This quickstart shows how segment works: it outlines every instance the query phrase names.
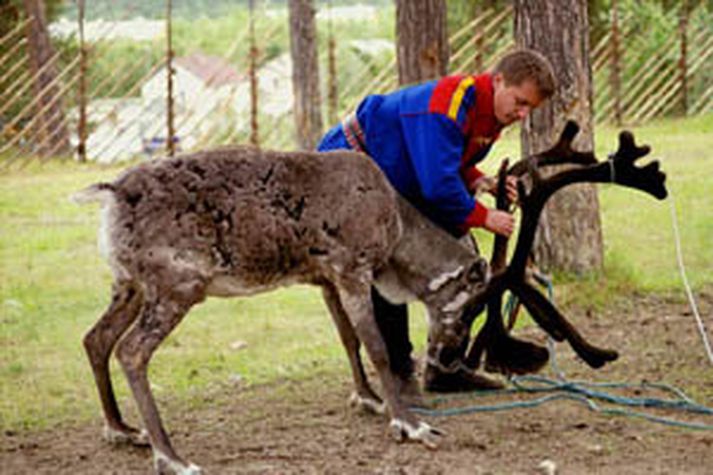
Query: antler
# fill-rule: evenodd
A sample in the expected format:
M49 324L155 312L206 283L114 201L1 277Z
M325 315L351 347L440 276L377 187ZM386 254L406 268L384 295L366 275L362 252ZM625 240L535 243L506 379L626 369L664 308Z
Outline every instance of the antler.
M522 212L522 220L515 251L509 265L504 269L507 239L498 236L495 240L492 264L494 275L486 288L466 306L470 312L488 305L487 321L481 332L474 340L465 361L468 366L477 367L484 350L487 354L487 367L506 373L525 373L539 370L547 362L547 350L541 347L509 336L503 324L500 308L504 292L509 289L521 300L537 323L557 341L567 340L578 355L595 369L618 357L616 352L589 344L553 305L531 285L525 281L525 270L532 246L539 217L546 202L556 191L570 184L582 182L611 182L643 191L659 199L666 198L665 175L659 169L659 164L655 161L643 167L637 167L634 162L651 152L648 146L636 146L633 135L627 131L620 133L618 150L605 162L597 162L592 153L574 151L570 146L580 127L571 120L565 127L557 144L549 150L522 160L513 166L508 173L516 175L529 174L533 182L529 194L520 181L519 196ZM538 167L564 163L585 164L583 166L562 171L546 179L540 178ZM501 167L498 200L498 209L507 209L508 203L504 192L505 164ZM464 320L469 326L476 315L465 311Z
M521 188L520 197L522 212L522 223L515 252L509 268L515 271L524 272L526 261L532 245L539 217L546 202L553 193L570 184L584 182L615 183L644 191L659 199L664 199L667 195L665 184L665 174L659 170L659 162L655 161L643 167L634 166L636 161L650 152L649 146L636 147L632 133L624 130L619 137L619 149L605 162L596 162L591 165L565 170L554 175L545 180L536 180L529 194L525 194ZM573 122L569 122L560 139L560 144L566 139L568 129L572 130ZM569 154L566 148L562 153ZM532 158L527 161L533 164ZM566 144L572 144L570 139Z
M504 326L501 311L503 294L507 287L507 283L504 278L506 268L507 246L508 238L500 235L495 235L491 261L491 269L495 276L488 287L491 291L487 300L487 318L484 326L473 342L465 361L466 365L474 368L478 366L483 352L487 349L488 369L496 371L520 374L538 371L545 364L549 356L547 350L534 344L511 337ZM505 190L508 160L504 160L499 170L496 208L500 210L506 210L511 206Z
M592 164L598 162L592 152L581 152L573 150L571 146L575 136L579 133L580 129L579 125L575 122L570 120L566 124L564 129L557 143L551 148L545 151L522 160L513 165L507 173L514 176L523 176L532 166L539 167L562 164L579 164L583 165Z

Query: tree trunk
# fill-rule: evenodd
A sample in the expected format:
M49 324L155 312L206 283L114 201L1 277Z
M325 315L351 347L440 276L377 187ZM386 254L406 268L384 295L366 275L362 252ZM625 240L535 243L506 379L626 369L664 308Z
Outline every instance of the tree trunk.
M25 10L28 18L32 18L27 30L28 49L33 80L34 96L40 98L37 104L37 111L41 116L37 128L41 133L36 138L38 143L44 144L38 152L44 154L53 151L57 153L67 153L70 149L69 133L65 121L61 98L57 98L59 91L59 84L51 84L57 76L56 64L39 71L54 55L54 50L51 43L47 27L44 4L41 0L24 0Z
M519 46L532 48L541 52L551 61L559 86L556 94L540 108L534 111L522 127L521 139L523 156L547 149L557 138L567 119L574 119L581 125L581 131L574 144L575 148L582 150L593 150L592 79L589 51L587 5L583 0L570 1L560 0L515 0L515 30ZM577 185L565 189L555 194L544 209L535 240L535 258L539 265L547 271L556 270L580 274L601 268L603 259L601 227L597 192L593 185Z
M445 0L396 0L396 9L397 21L396 28L399 83L404 84L419 82L440 77L447 73L449 54L447 31L447 12Z
M319 85L319 76L315 14L312 0L289 0L289 10L291 54L293 66L293 75L294 111L298 144L301 149L310 150L315 148L322 134L321 103Z

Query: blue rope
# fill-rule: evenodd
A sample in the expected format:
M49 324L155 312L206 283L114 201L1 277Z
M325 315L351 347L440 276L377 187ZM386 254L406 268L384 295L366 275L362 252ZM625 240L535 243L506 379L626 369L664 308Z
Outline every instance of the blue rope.
M494 412L517 409L524 409L536 407L552 401L561 400L571 400L585 404L592 411L607 415L615 415L640 418L654 422L677 427L698 430L713 430L713 424L694 422L687 422L627 409L602 407L593 400L602 399L608 402L614 402L631 406L676 409L708 415L713 415L713 409L691 402L687 398L678 400L662 400L651 398L630 398L615 396L603 392L587 390L580 386L572 383L561 384L554 381L550 381L553 386L549 388L537 388L509 389L493 391L486 391L487 395L507 393L528 392L559 391L535 399L488 405L474 405L463 407L440 409L411 408L413 412L427 416L436 417L444 417L484 412Z
M524 401L516 401L487 405L474 405L463 407L440 409L412 408L412 412L433 417L444 417L482 412L492 412L535 407L556 400L573 400L584 404L592 411L607 415L616 415L640 418L654 422L677 427L698 430L713 430L713 424L681 421L625 408L603 407L594 401L597 400L620 406L642 408L673 409L713 417L713 409L697 403L677 387L662 383L648 383L634 384L628 383L569 381L557 367L553 343L550 341L551 367L557 376L557 380L541 376L525 376L510 378L512 388L438 397L430 401L435 405L456 399L491 396L496 395L526 393L553 393L540 397ZM601 389L656 389L676 397L666 399L647 397L631 397L612 394ZM512 295L506 306L508 313L516 306L515 297ZM546 283L550 300L552 300L552 284L548 279Z

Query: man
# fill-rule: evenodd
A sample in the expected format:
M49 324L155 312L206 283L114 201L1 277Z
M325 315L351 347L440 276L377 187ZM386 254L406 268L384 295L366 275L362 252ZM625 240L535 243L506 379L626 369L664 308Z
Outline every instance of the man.
M512 214L486 207L473 196L477 189L495 190L495 179L484 175L476 166L487 154L503 128L525 118L535 108L554 93L555 81L550 63L538 52L523 49L505 55L490 73L472 76L448 76L435 81L407 87L385 95L374 95L366 97L351 116L328 132L318 147L320 151L339 149L352 149L366 153L374 159L397 190L413 205L432 220L455 236L461 236L473 227L482 227L494 233L509 237L515 224ZM372 288L375 318L387 345L391 370L406 382L413 382L412 347L408 337L407 309L405 305L393 305ZM499 387L498 383L464 369L459 360L448 364L439 361L436 353L437 341L429 341L429 353L424 376L424 386L426 390L446 392ZM508 196L515 202L517 195L516 180L510 176L507 183Z

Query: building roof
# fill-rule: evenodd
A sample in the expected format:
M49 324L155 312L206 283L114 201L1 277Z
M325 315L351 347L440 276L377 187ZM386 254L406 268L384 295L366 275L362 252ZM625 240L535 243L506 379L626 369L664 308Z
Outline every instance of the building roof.
M223 58L215 56L211 56L200 53L195 53L188 56L175 58L175 64L182 67L204 81L209 87L218 87L230 84L236 84L240 82L241 76L235 68Z

